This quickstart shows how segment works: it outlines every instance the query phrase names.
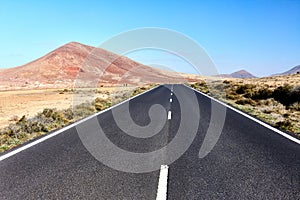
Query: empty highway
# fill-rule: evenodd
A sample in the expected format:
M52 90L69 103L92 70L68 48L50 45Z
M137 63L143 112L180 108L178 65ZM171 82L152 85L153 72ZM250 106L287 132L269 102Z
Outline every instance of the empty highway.
M190 199L300 199L300 145L293 141L235 111L217 103L217 108L226 111L226 116L220 136L212 150L204 157L198 155L211 122L212 108L212 100L206 96L182 85L163 85L136 97L127 102L107 110L76 125L72 125L58 134L16 153L2 154L0 164L0 199L131 199L170 199L175 200ZM88 137L91 132L98 134L99 126L105 134L107 141L96 149L92 146L89 150L87 142L100 142L94 139L90 141L83 134ZM109 146L110 142L120 149L123 153L130 152L134 155L147 155L136 162L126 157L114 154L114 148ZM121 117L129 110L129 117L134 123L125 128L121 125L130 123ZM175 141L178 145L178 149L174 145L169 148L163 148ZM177 159L174 151L184 150ZM153 135L148 135L149 129L154 131ZM135 132L136 125L141 129ZM120 118L117 122L114 118ZM163 159L163 163L158 162Z

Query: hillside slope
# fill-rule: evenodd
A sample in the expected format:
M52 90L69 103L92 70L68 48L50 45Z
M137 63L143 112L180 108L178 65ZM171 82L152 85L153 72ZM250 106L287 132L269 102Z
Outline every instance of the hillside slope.
M174 72L161 70L146 66L123 56L118 55L100 48L96 48L75 42L71 42L58 48L42 57L22 66L7 69L0 71L0 77L1 89L22 88L48 88L83 87L92 87L102 85L117 85L128 84L135 85L149 83L167 83L184 82L185 80L182 74Z

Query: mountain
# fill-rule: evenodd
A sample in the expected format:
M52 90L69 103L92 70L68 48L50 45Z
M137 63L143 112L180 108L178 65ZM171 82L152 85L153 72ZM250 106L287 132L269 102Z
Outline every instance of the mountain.
M240 70L233 73L229 74L222 74L218 75L218 77L229 78L256 78L256 77L247 71L245 70Z
M300 73L300 65L298 65L289 70L285 72L277 74L275 75L288 75Z
M256 77L247 71L245 70L239 70L241 71L237 71L235 72L230 74L231 77L236 78L256 78Z
M107 86L128 84L135 85L149 83L164 83L185 82L185 78L189 78L180 73L161 70L146 66L123 56L118 55L103 49L85 45L75 42L70 42L39 58L22 66L0 70L0 89L27 88L56 88L79 87L93 87L102 85Z

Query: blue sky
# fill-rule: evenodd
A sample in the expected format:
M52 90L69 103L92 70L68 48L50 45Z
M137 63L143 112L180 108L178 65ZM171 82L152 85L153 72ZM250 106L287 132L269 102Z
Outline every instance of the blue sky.
M182 33L194 39L204 48L215 63L219 73L229 73L243 68L258 76L262 76L284 71L300 63L300 1L284 1L274 0L256 1L252 0L238 1L150 1L65 1L17 1L1 0L0 5L0 22L1 26L0 39L0 68L6 68L21 65L33 60L70 41L75 41L97 47L102 42L121 32L142 27L158 27L171 29ZM191 72L184 65L175 69L185 72ZM142 55L132 57L142 59Z

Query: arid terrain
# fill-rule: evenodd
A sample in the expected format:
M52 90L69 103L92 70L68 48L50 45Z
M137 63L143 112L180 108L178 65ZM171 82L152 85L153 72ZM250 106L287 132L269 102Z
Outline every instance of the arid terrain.
M9 149L24 142L55 129L61 128L66 125L110 106L142 92L154 84L165 83L183 83L201 80L200 76L162 70L150 67L134 61L126 57L115 54L106 50L74 42L70 42L33 61L21 66L0 70L0 135L1 151Z
M209 95L214 97L264 121L275 127L293 134L299 137L300 135L300 74L292 74L294 75L275 76L271 77L257 78L243 79L223 78L218 80L216 79L207 79L207 80L191 84L192 87Z
M25 90L3 91L0 92L0 129L6 126L10 123L14 122L24 115L28 118L32 117L46 108L54 108L60 110L69 108L73 106L87 101L91 101L95 98L99 97L103 99L107 99L113 95L117 95L124 92L128 92L132 91L136 87L102 87L95 92L95 89L87 89L90 96L85 95L78 92L66 89L45 89Z
M213 77L206 77L162 70L143 65L123 56L118 55L100 48L96 48L75 42L71 42L56 49L40 58L22 66L0 70L0 151L4 151L36 137L67 125L82 118L107 108L130 97L138 94L152 87L156 84L173 83L190 83L192 87L223 101L270 124L275 127L300 136L300 82L299 65L280 76L274 76L262 78L257 78L247 71L242 70L229 74L225 74Z
M2 91L0 94L1 103L0 118L1 122L0 127L0 152L10 149L22 143L44 134L56 129L58 129L83 118L105 109L111 106L147 90L155 85L147 85L142 87L115 87L87 88L78 90L60 89L54 89L15 91Z

